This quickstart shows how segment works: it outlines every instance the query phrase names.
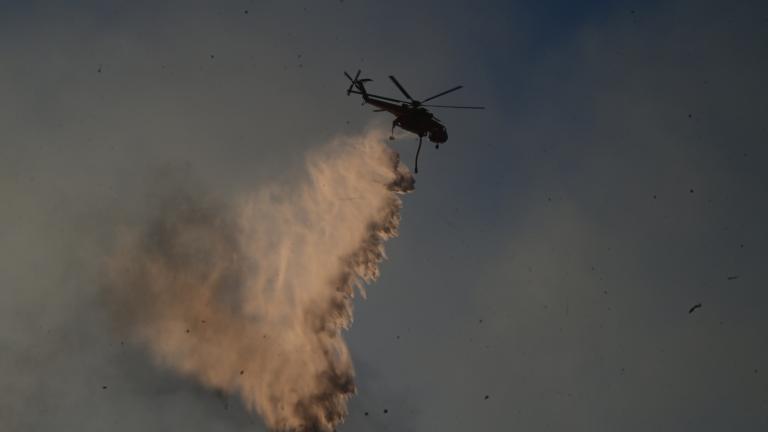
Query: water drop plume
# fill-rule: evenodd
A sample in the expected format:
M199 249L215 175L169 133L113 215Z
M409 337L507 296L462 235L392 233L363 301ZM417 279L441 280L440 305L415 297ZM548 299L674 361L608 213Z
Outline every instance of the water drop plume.
M354 367L342 333L352 322L352 301L356 291L364 295L364 285L378 278L380 262L385 258L384 243L398 234L402 194L413 190L414 180L395 152L386 146L383 132L371 131L362 136L340 138L308 155L305 173L299 178L263 186L231 202L217 203L188 194L165 200L163 207L143 226L124 229L108 263L107 298L118 329L145 349L158 365L191 378L209 388L241 396L244 405L258 413L270 429L283 431L330 431L345 419L348 399L355 391Z

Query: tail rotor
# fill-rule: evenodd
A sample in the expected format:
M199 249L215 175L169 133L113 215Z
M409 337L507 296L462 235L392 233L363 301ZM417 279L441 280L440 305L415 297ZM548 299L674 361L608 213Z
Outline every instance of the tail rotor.
M350 80L350 85L347 90L347 95L354 93L365 95L367 94L366 90L363 83L372 81L371 79L363 78L365 79L360 79L361 70L358 70L354 78L345 71L344 73L346 77Z
M358 70L357 75L356 73L355 78L352 78L345 70L344 74L350 81L351 82L349 87L347 90L347 95L350 95L357 82L358 79L361 72L361 70Z

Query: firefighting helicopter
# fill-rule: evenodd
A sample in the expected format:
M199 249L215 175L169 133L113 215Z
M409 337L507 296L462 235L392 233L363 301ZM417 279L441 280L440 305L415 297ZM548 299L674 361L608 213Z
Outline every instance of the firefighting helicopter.
M422 144L423 137L427 136L430 141L434 143L436 149L443 143L447 141L447 129L427 108L485 109L480 106L461 106L424 104L424 103L462 88L464 86L457 86L422 100L414 100L394 76L390 75L390 79L407 99L407 101L368 93L364 84L373 80L366 78L359 78L362 71L358 70L354 78L344 71L344 75L352 82L347 90L347 95L358 94L362 96L363 104L369 104L378 108L375 112L387 111L395 116L392 125L392 135L396 126L415 134L419 137L419 141L415 163L415 172L418 173L418 159ZM394 135L389 138L394 140Z

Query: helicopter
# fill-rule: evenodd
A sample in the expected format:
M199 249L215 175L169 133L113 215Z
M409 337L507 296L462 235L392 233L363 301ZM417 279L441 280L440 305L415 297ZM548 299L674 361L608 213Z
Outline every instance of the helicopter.
M414 100L393 75L389 75L390 79L405 97L408 101L368 93L364 83L372 81L368 78L359 78L362 71L358 70L354 78L345 71L344 75L352 82L347 90L347 95L358 94L362 96L363 102L377 107L374 112L386 111L394 115L390 139L394 139L394 128L398 127L415 134L419 137L419 142L415 160L415 172L418 173L418 158L422 145L422 141L425 136L434 144L437 150L440 144L445 143L448 137L446 128L437 117L425 108L485 109L480 106L462 106L425 104L423 103L463 88L463 86L457 86L422 100Z

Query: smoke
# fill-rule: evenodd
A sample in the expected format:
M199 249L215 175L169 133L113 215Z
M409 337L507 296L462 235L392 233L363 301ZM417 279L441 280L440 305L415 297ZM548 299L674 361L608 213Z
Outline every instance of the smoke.
M216 203L188 195L172 197L146 226L122 231L116 250L108 261L108 298L117 327L132 341L144 347L158 364L201 382L204 386L231 394L239 394L246 406L260 414L269 428L276 430L333 430L347 415L347 399L355 392L354 369L342 333L352 322L352 300L357 289L364 296L364 285L379 277L378 265L385 257L384 242L398 234L402 194L413 190L414 180L395 152L385 145L383 133L372 131L361 137L340 139L306 157L306 176L294 184L272 184L230 203Z

